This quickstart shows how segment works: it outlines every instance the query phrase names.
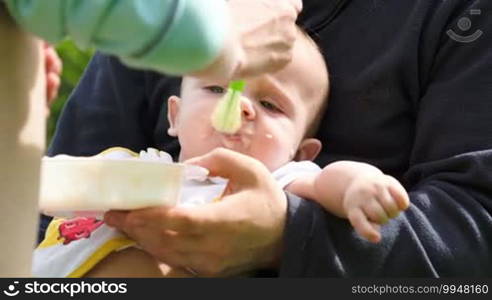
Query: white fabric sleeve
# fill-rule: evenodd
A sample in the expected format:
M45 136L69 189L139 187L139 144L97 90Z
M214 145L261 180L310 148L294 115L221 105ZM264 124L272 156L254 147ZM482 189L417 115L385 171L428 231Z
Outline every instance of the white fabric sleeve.
M296 162L292 161L281 167L273 172L273 176L281 187L283 189L292 182L297 179L304 176L318 174L322 169L317 165L311 161L304 161Z

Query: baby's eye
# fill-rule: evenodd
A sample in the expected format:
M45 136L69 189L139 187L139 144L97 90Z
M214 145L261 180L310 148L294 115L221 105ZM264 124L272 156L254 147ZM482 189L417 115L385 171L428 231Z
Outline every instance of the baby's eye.
M273 112L281 113L283 111L280 109L275 105L270 102L265 100L262 100L259 102L261 106L262 106L266 109Z
M221 94L225 93L225 89L223 87L214 85L215 86L208 86L204 87L204 89L211 92L215 94Z

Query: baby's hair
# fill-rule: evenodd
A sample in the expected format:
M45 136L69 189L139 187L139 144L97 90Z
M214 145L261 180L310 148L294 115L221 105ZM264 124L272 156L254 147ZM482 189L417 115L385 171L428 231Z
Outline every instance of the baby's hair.
M316 37L314 33L311 34L298 25L297 27L302 37L306 38L313 45L320 56L324 64L325 69L328 75L328 84L326 88L323 92L321 96L322 96L322 100L319 106L315 108L317 111L313 113L314 115L311 121L307 125L305 134L304 138L311 138L316 136L320 123L323 117L326 110L328 104L330 88L329 73L327 64L324 56L317 42Z

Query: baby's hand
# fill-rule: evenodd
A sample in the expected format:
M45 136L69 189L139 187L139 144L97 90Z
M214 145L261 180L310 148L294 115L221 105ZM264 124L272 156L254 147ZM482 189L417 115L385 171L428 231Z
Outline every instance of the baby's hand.
M375 244L381 240L380 225L388 222L390 218L398 216L400 212L408 208L409 204L408 196L405 190L399 182L393 177L383 174L374 174L359 176L354 179L345 193L343 200L343 204L347 217L358 234Z

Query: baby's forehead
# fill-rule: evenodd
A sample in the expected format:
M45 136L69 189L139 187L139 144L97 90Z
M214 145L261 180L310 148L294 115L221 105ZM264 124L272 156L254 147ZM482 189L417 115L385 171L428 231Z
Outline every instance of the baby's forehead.
M292 61L286 67L275 74L274 75L278 80L284 82L286 86L290 86L299 92L299 96L302 98L303 102L311 104L314 102L318 104L325 101L329 88L328 69L323 56L315 42L305 33L299 31L299 35L293 50L292 57Z
M267 74L252 78L247 79L247 89L252 89L257 93L267 96L279 89L289 97L298 98L304 103L317 106L324 101L326 95L329 88L328 73L324 59L315 42L305 33L299 30L297 39L292 50L292 61L284 68L272 74ZM227 83L209 81L205 78L200 79L185 76L182 81L181 88L181 93L186 90L195 88L200 85L216 85L223 86Z

